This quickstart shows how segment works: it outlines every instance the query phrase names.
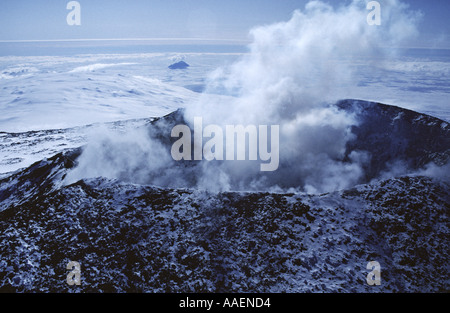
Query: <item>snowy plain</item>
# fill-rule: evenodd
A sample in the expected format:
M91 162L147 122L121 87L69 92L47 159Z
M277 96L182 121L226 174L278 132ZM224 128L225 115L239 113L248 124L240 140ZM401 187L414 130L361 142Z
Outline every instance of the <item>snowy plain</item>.
M163 116L197 100L209 73L215 68L233 61L241 53L167 53L119 54L96 54L65 56L0 56L0 175L25 167L46 157L50 157L64 149L78 147L86 144L90 135L95 136L97 127L118 128L114 122L127 121L127 125L141 124L145 122L136 120ZM167 66L180 59L188 59L191 64L188 70L178 71L169 70Z

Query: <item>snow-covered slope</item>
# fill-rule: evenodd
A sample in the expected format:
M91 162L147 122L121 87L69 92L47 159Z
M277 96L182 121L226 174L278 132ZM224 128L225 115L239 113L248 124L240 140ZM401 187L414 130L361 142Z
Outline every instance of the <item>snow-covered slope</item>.
M198 94L185 88L161 82L159 79L143 76L118 73L112 73L108 75L97 69L98 63L84 67L78 67L70 72L56 73L39 73L37 82L35 75L29 78L22 78L21 83L26 86L17 87L16 78L2 81L3 89L0 101L2 102L0 124L3 131L20 131L75 127L95 123L141 118L145 116L163 116L197 98ZM120 64L121 68L127 65Z
M14 133L0 132L0 177L6 177L16 170L23 169L45 158L49 158L61 152L80 147L86 144L90 138L101 130L106 130L117 133L122 133L129 129L137 128L145 125L151 122L153 118L142 118L106 123L99 123L76 127L63 129L54 129Z
M431 162L439 166L449 160L448 123L425 115L375 103L347 100L337 104L340 108L359 115L361 123L353 130L356 136L347 149L366 149L372 156L367 179L369 183L345 190L319 195L299 193L239 192L218 193L182 188L164 188L103 178L84 179L69 185L64 184L65 177L77 163L83 148L68 149L0 179L0 238L1 242L0 291L109 292L309 292L448 292L450 288L448 265L449 204L450 200L448 175L440 175L442 179L390 171L387 164L396 160L410 161L409 168L416 171ZM145 127L164 144L170 144L165 133L167 126L182 121L181 110L164 117L145 122L136 122L138 127ZM68 261L77 261L82 265L81 286L67 286L66 281ZM381 286L369 286L366 281L368 261L378 261L381 266Z

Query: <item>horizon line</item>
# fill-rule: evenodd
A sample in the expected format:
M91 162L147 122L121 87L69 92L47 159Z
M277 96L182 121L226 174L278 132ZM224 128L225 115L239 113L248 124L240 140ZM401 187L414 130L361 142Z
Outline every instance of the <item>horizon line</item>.
M115 42L124 42L129 41L142 42L146 41L153 42L160 42L185 43L183 44L190 43L200 42L207 43L222 43L240 45L249 45L252 41L248 39L238 39L216 38L202 38L188 37L184 38L180 37L165 37L157 38L159 37L141 38L89 38L67 39L27 39L5 40L0 39L0 43L36 43L79 42ZM396 47L402 49L424 49L437 50L450 50L450 47L432 47L416 45L412 45L410 46Z
M251 42L249 40L239 39L228 39L224 38L220 39L214 38L194 38L168 37L161 38L155 37L150 38L89 38L67 39L27 39L5 40L0 39L0 43L23 43L46 42L76 42L111 41L162 41L167 42L171 41L178 42L184 41L199 42L224 42L240 44L247 44Z

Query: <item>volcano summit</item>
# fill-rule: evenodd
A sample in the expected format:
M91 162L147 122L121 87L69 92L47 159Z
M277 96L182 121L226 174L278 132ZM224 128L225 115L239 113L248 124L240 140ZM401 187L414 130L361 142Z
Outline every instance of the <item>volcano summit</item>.
M450 149L448 123L426 115L386 105L361 101L348 100L337 103L338 108L358 114L360 122L353 130L355 137L348 145L347 156L354 149L365 149L372 156L365 169L365 182L343 190L322 194L307 194L303 192L232 191L216 192L192 188L200 177L192 177L191 184L175 188L102 177L82 179L68 185L64 183L67 175L76 170L85 148L68 150L17 171L0 181L0 238L2 242L0 284L1 291L42 292L346 292L444 292L449 290L448 271L449 196L448 163ZM169 150L171 143L161 134L180 122L182 116L179 111L162 118L153 120L143 126ZM72 261L81 264L81 285L70 286L66 284L67 264ZM367 263L376 260L381 266L381 284L375 287L367 284ZM191 176L202 163L191 165L175 162L167 167L174 166ZM401 159L404 172L392 167Z

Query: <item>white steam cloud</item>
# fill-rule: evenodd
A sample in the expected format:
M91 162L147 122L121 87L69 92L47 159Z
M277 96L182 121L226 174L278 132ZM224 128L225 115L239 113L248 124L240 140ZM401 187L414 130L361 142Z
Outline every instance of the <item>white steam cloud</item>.
M170 154L170 150L145 134L134 134L127 137L102 137L88 145L79 160L79 166L68 175L71 181L87 177L103 176L136 182L175 187L194 187L216 191L237 190L285 190L292 188L309 192L325 192L344 188L357 184L364 175L362 167L370 158L366 153L355 151L344 161L347 142L352 139L351 126L357 124L355 118L328 105L345 96L347 90L358 84L353 75L352 58L363 58L370 61L387 59L390 55L383 48L399 46L403 40L415 35L419 15L409 12L406 5L397 0L386 0L382 2L381 26L369 26L367 20L366 1L356 0L349 4L335 8L320 1L310 1L303 10L295 11L289 21L256 28L251 31L252 41L249 53L230 67L218 69L211 74L206 90L199 101L188 106L185 111L185 120L192 125L194 117L202 117L205 124L226 125L280 125L280 167L276 172L260 173L258 162L240 161L229 162L203 161L193 167L175 166Z

